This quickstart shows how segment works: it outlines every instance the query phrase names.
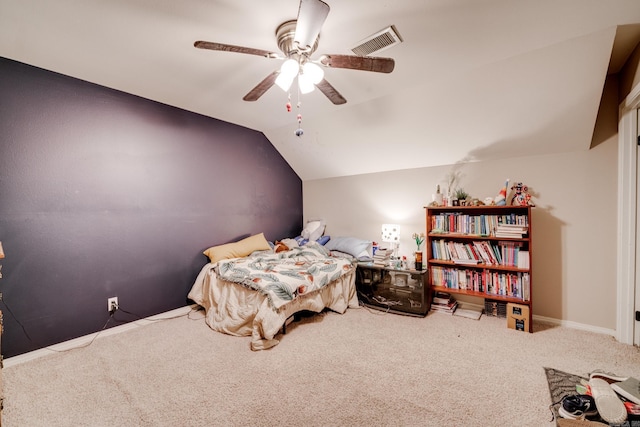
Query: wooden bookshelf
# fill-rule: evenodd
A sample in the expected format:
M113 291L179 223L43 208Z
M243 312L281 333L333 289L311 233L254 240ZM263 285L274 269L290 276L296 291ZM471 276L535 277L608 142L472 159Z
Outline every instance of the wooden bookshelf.
M460 206L430 207L426 208L427 263L428 278L432 292L445 292L522 305L528 307L528 331L532 332L532 234L531 206Z

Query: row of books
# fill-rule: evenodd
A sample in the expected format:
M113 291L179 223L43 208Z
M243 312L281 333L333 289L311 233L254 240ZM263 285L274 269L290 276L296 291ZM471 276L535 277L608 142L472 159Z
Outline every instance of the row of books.
M490 236L495 235L498 226L510 225L528 228L528 215L518 215L514 213L502 215L470 215L459 212L449 212L431 216L431 231L437 233L452 233L469 235Z
M461 269L450 267L432 266L430 270L431 277L433 285L452 289L467 290L484 293L490 295L496 295L516 298L526 301L530 301L530 275L526 272L519 272L511 273L486 270Z
M503 241L493 242L485 241L459 242L449 241L442 239L435 239L431 241L433 259L451 261L459 264L471 265L476 264L498 265L529 269L529 251L521 249L524 247L523 242L513 241Z

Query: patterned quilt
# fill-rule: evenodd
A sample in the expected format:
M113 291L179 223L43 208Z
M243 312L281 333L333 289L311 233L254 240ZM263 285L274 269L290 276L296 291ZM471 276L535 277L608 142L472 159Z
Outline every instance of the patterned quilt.
M313 241L303 246L279 253L271 251L257 251L246 257L218 261L218 277L258 291L266 295L272 307L277 310L285 304L304 294L316 291L351 271L354 267L350 260L330 257L327 249Z

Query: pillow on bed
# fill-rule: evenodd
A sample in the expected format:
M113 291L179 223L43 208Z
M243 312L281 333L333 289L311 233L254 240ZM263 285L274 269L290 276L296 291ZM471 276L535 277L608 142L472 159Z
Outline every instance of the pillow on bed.
M335 250L349 254L361 261L368 261L372 260L372 243L373 242L353 237L333 237L326 243L325 247L331 251Z
M301 233L301 236L305 239L309 241L315 241L319 239L324 233L326 225L324 220L315 220L313 221L309 221Z
M298 243L299 246L303 246L309 242L309 240L302 237L302 236L298 236L293 239ZM325 245L330 239L330 236L324 235L315 241L321 245Z
M226 259L242 257L246 256L257 250L269 250L271 247L265 238L263 232L246 238L236 242L211 247L203 252L213 264L221 260Z

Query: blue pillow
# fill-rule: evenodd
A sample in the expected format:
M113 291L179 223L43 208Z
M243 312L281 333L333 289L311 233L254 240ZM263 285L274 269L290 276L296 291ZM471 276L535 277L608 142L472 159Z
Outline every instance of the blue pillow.
M330 236L326 235L323 236L316 240L320 245L326 245L326 243L330 240Z
M324 245L330 240L330 236L325 235L317 239L316 242L320 244L320 245ZM302 246L309 242L309 240L302 237L302 236L298 236L293 239L296 240L300 246Z
M343 252L351 255L361 261L372 261L372 242L370 241L352 237L333 237L324 245L328 249Z

